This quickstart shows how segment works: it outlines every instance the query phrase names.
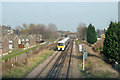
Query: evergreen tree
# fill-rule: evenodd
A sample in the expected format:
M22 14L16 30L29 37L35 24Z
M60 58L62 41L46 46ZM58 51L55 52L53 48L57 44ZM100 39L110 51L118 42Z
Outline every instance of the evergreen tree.
M118 29L119 27L118 32L118 37L119 49L118 54L119 52L119 56L118 61L120 65L120 22L118 22Z
M93 27L91 23L88 27L87 32L87 39L88 43L93 44L97 41L97 34L95 30L94 25Z
M105 39L103 45L104 43L103 50L104 54L108 59L112 59L112 61L118 61L119 57L119 42L117 41L119 41L118 37L119 33L119 28L117 23L115 23L111 22L108 29L105 34Z

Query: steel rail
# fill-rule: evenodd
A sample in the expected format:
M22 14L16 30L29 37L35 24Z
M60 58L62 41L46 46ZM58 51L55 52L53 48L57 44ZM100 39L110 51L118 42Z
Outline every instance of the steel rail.
M45 66L39 73L36 77L37 79L40 75L45 69L53 60L58 54L60 52L56 52L56 53L53 57Z
M69 62L67 71L66 80L68 78L69 74L70 66L72 54L73 46L73 41L75 40L72 40L72 45L71 49Z
M62 65L61 62L63 63L64 61L63 56L64 58L65 54L63 54L67 52L69 48L68 45L69 44L68 42L67 47L68 47L67 50L63 51L61 55L59 57L54 65L47 75L46 78L50 78L54 71L57 67L58 63L59 63L60 59L62 59L59 65L60 67ZM58 66L58 68L57 71L59 68Z
M66 53L63 59L63 60L60 65L58 69L55 74L55 77L53 78L57 78L59 73L60 72L65 60L67 55L67 52ZM72 42L71 41L70 46L71 46ZM66 50L68 51L70 49ZM70 47L69 47L69 48L70 48Z

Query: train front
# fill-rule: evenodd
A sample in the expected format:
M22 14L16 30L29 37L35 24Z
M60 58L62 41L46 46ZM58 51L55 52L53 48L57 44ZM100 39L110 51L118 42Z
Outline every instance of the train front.
M64 50L64 46L65 48L64 43L65 42L60 41L59 41L57 45L58 50Z

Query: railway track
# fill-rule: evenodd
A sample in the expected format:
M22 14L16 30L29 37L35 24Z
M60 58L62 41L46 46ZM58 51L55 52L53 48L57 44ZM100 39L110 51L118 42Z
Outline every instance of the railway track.
M70 56L68 64L67 74L66 78L68 78L70 68L71 58L73 46L73 40L70 40L70 41L67 46L65 50L61 52L60 53L60 54L57 59L54 63L53 65L49 70L44 77L44 78L47 78L45 79L52 78L58 78L59 74L59 73L61 70L65 61L67 55L69 50L70 50ZM51 63L55 58L58 54L60 52L57 52L56 55L53 56L53 57L45 66L39 73L36 77L36 78L43 78L43 77L41 77L41 75L45 70Z
M69 76L70 66L72 54L73 48L73 41L75 40L72 40L72 44L70 54L69 62L67 71L66 80Z
M36 78L40 78L39 77L46 68L53 60L58 54L60 52L57 52L53 57L45 66L39 73L36 77Z

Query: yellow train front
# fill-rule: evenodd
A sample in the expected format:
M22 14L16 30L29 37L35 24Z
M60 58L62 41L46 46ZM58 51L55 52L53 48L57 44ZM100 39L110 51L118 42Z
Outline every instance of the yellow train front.
M67 43L68 45L69 37L65 38L63 40L59 41L58 40L57 49L59 50L63 50L61 51L65 50Z

